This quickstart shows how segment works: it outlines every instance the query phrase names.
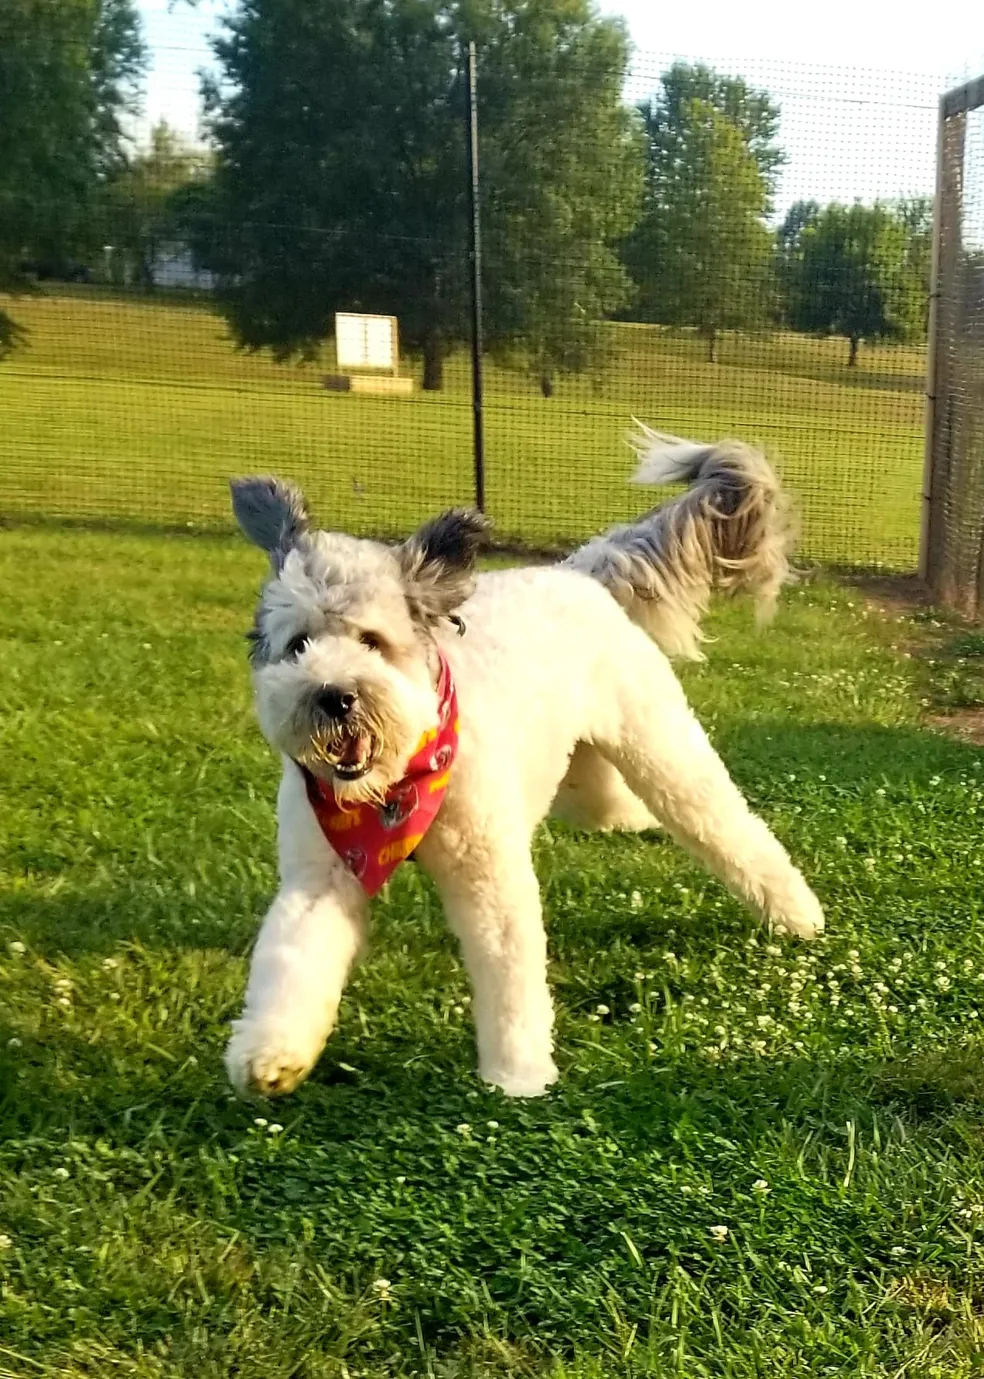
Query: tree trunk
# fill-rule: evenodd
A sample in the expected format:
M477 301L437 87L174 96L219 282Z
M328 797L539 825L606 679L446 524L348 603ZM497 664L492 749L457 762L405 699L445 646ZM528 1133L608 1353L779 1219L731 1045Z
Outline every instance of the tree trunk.
M422 388L426 391L439 391L443 389L445 350L443 340L437 330L428 333L424 341L423 350L423 373Z
M713 364L717 362L717 335L716 330L711 329L707 332L708 352L708 362Z
M551 398L554 393L554 385L552 377L549 374L545 373L541 375L540 384L541 392L544 398Z
M851 336L850 339L850 348L848 364L849 367L856 367L859 348L859 338Z

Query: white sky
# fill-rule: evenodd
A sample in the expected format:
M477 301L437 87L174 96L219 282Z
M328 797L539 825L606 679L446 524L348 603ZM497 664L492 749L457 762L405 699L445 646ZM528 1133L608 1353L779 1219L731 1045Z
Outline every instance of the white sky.
M783 109L780 141L788 156L778 195L779 211L800 197L849 200L931 192L933 183L936 103L940 91L984 72L984 4L979 0L950 0L938 10L923 3L907 11L905 0L828 0L795 18L797 0L704 0L689 4L658 3L654 0L599 0L603 13L624 15L637 52L628 95L639 99L652 93L660 72L676 57L702 60L769 90ZM198 70L212 61L207 38L229 0L201 0L195 8L176 0L138 0L154 62L147 81L145 121L164 118L191 135L198 132Z

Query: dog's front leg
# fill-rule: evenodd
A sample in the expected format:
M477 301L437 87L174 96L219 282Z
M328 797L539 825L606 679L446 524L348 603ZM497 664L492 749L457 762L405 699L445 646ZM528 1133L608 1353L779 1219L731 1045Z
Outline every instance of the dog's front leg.
M243 1015L234 1023L225 1065L236 1090L272 1096L292 1092L313 1068L335 1023L340 999L349 971L364 942L367 900L362 888L325 841L307 801L297 767L287 763L278 806L282 886L264 920L253 952Z
M541 1096L558 1077L553 1057L553 1010L547 979L547 951L539 890L527 837L504 837L492 821L472 827L456 825L454 829L434 829L417 853L438 884L449 925L458 938L471 981L480 1077L514 1097Z

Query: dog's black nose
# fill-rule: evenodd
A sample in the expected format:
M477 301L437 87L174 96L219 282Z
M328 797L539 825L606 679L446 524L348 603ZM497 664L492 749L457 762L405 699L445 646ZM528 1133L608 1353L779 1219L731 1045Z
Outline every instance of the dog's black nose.
M318 709L326 716L333 719L344 719L351 711L355 703L356 696L352 693L341 689L335 686L326 686L317 694L316 701Z

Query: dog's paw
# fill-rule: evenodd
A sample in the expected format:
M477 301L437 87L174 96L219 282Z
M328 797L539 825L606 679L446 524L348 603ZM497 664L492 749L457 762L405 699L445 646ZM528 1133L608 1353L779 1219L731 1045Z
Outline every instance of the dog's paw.
M542 1096L558 1078L558 1071L552 1059L548 1059L545 1063L533 1064L526 1064L507 1069L481 1070L481 1076L485 1082L500 1089L506 1096L517 1098L530 1098Z
M804 885L802 894L797 897L796 903L784 907L782 911L771 916L775 928L785 934L808 940L817 938L824 932L825 918L819 902L810 890Z
M230 1081L237 1092L242 1096L256 1095L267 1097L284 1096L294 1091L312 1070L320 1049L312 1054L311 1049L303 1049L288 1037L265 1035L246 1026L236 1028L225 1053L225 1064Z

